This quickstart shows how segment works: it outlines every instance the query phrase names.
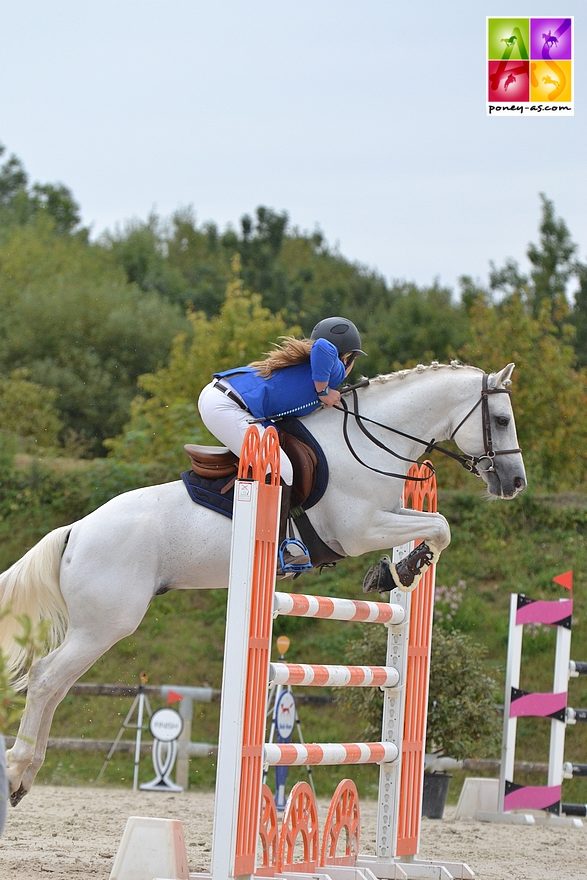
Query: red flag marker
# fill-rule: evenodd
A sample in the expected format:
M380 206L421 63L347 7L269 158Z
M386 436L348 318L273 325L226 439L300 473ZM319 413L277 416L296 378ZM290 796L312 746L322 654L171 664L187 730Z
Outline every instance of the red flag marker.
M183 701L183 696L176 691L170 690L167 694L167 705Z
M553 582L569 590L573 590L573 570L568 571L558 575L553 578Z

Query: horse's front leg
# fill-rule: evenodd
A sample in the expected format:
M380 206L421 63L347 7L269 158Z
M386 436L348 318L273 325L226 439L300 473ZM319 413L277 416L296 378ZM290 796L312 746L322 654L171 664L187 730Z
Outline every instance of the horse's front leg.
M416 511L400 508L396 513L378 511L374 519L368 536L378 546L370 546L370 550L392 547L396 548L415 540L420 541L417 547L395 563L384 557L380 565L387 566L390 574L390 579L377 577L366 580L366 591L380 589L385 590L396 587L403 591L411 591L416 588L422 576L429 566L437 562L442 551L449 545L451 538L448 522L442 514ZM386 582L387 586L381 587Z

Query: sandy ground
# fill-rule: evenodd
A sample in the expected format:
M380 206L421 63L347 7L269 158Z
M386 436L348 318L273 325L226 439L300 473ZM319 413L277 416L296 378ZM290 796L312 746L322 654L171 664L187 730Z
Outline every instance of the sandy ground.
M4 835L0 840L0 880L85 880L90 877L107 880L128 815L140 815L182 819L184 823L190 870L209 869L214 795L195 793L134 793L113 789L72 788L37 786L16 809L10 809ZM481 880L576 880L587 877L587 826L579 830L539 826L529 827L494 825L455 820L449 807L445 820L423 820L420 856L427 858L443 858L467 862ZM373 852L376 804L362 802L362 851Z

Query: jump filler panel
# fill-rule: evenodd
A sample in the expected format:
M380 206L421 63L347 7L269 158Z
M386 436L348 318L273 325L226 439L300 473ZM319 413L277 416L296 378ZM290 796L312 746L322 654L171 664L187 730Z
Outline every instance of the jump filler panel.
M528 115L545 117L574 115L574 91L573 72L574 50L574 17L506 18L487 17L486 102L487 115L494 116Z

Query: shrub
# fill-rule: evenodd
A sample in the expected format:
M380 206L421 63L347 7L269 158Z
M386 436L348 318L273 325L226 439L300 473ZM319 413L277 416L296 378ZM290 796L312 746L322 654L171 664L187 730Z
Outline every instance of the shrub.
M431 667L426 748L428 752L447 755L457 759L468 757L484 757L497 751L502 723L497 708L497 682L484 666L486 649L464 633L436 628L432 639ZM365 726L362 732L367 742L380 738L383 697L381 692L369 688L361 689L344 689L337 697L337 702L345 709L363 719ZM348 646L347 663L355 665L368 664L385 665L387 634L385 627L368 627L366 632Z

